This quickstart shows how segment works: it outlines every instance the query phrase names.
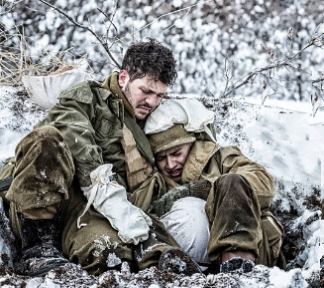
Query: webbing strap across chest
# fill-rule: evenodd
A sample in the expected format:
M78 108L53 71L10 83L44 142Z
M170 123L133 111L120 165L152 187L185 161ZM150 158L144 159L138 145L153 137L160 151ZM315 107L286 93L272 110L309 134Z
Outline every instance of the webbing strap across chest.
M13 181L13 177L8 177L10 178L1 179L0 182L0 191L3 191L9 189L11 184Z
M132 133L133 136L136 142L137 148L143 157L152 165L154 165L154 158L152 150L148 140L145 135L143 131L136 122L134 118L125 110L124 113L124 121L126 125Z

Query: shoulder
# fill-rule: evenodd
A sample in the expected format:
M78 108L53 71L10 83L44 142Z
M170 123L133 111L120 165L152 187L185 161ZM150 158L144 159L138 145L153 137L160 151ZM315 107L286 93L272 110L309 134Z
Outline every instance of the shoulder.
M219 154L224 155L230 155L245 156L240 149L236 146L223 146L218 150Z
M182 182L185 183L192 180L198 180L210 160L217 151L219 146L215 142L209 141L195 141L191 149L186 161L183 172L182 177Z
M93 101L93 97L100 97L104 99L104 100L108 98L109 96L113 95L110 91L102 87L100 83L96 81L88 80L86 81L80 82L67 89L63 90L58 97L60 99L72 99L82 103L89 104Z
M191 153L199 155L198 158L202 157L205 158L206 158L208 154L209 156L210 157L218 151L219 147L220 146L216 143L212 141L202 141L196 140L198 141L195 141L191 151Z

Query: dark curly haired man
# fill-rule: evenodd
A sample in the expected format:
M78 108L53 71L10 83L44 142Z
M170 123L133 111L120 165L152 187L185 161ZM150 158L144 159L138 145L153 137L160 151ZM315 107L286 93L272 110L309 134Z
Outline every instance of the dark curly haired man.
M128 262L134 272L157 264L162 269L170 269L175 272L189 275L199 271L196 263L180 250L178 244L165 230L163 225L152 216L146 213L154 199L161 196L163 181L153 168L153 155L148 141L142 130L146 118L159 104L168 87L174 83L177 76L176 63L171 50L151 38L150 41L132 44L126 52L120 72L114 72L101 83L94 81L81 82L61 92L58 103L50 110L46 118L40 123L17 145L15 157L4 166L0 178L13 177L13 181L8 191L4 191L4 200L10 203L10 222L15 235L21 244L20 258L16 262L16 273L32 276L43 275L52 269L64 265L69 262L79 264L90 273L97 275L107 270L120 268L123 262ZM173 261L174 256L181 261Z

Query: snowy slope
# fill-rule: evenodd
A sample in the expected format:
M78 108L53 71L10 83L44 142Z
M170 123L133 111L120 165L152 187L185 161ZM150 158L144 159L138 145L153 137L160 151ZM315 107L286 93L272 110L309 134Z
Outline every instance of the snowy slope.
M10 270L3 269L0 278L1 287L19 287L23 282L29 287L149 287L153 288L164 287L285 287L309 287L310 282L314 288L319 283L320 257L324 254L323 247L319 250L319 244L324 242L324 232L320 233L320 220L319 193L321 185L321 167L323 151L321 144L324 140L324 126L320 124L310 126L310 120L309 106L297 107L294 102L288 103L289 109L280 107L269 101L262 105L256 103L249 103L243 99L225 99L220 102L206 97L203 101L215 111L215 124L218 134L218 142L222 145L238 145L248 157L262 164L271 172L275 179L277 187L277 194L274 200L273 211L283 223L286 229L286 243L285 250L288 256L288 265L289 271L284 271L277 268L269 268L259 265L254 272L243 275L194 275L190 277L182 277L178 275L165 275L153 268L147 269L137 274L131 273L126 264L121 271L108 271L97 278L89 275L78 266L71 264L59 270L49 273L43 278L30 279L11 274ZM25 134L39 121L46 115L46 111L32 102L25 93L17 88L7 87L0 87L0 161L14 154L14 147ZM0 246L2 253L14 253L10 245L12 238L10 231L5 233L0 233ZM8 225L2 213L1 227L3 231ZM292 254L292 245L296 251Z

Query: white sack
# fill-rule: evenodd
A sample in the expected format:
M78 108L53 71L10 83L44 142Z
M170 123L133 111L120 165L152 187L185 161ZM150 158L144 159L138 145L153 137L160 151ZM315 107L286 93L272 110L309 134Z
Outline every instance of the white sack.
M57 101L59 95L61 91L70 87L79 82L93 79L90 74L80 69L73 69L62 73L53 75L43 76L23 76L22 81L29 95L33 101L40 106L46 109L52 108Z
M183 250L185 252L193 259L199 263L203 263L205 264L210 263L207 253L207 247L210 234L208 220L205 211L205 201L201 199L193 197L186 197L178 200L174 203L170 211L161 217L160 219L163 223L168 231L174 238Z

